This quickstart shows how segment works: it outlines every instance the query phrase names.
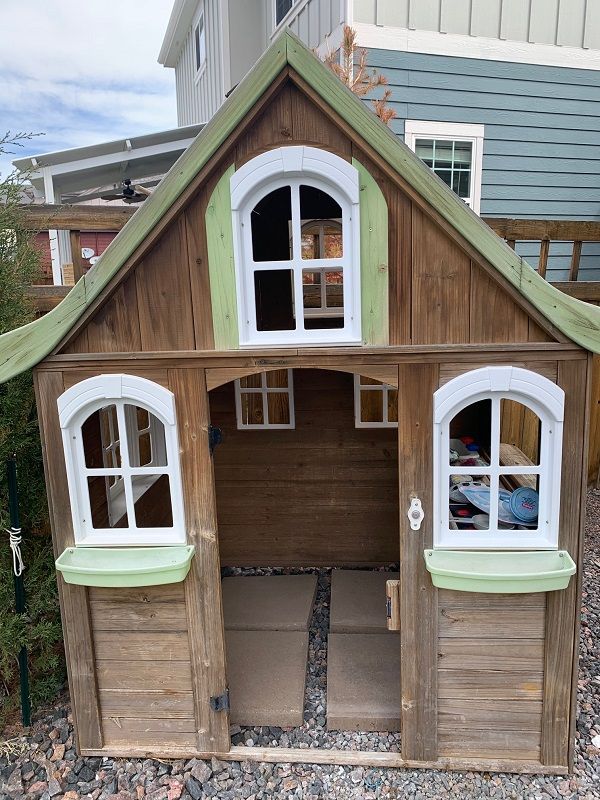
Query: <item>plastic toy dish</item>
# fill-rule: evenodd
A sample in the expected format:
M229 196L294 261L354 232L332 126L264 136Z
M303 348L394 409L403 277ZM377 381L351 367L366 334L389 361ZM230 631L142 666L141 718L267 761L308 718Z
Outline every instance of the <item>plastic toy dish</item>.
M520 487L513 492L510 498L510 510L520 523L532 523L538 519L539 497L537 490L527 487Z
M472 523L475 528L479 530L489 530L489 514L480 514L478 515L474 515L472 519ZM500 521L498 527L501 530L511 530L515 528L515 524L507 523Z
M470 503L485 513L489 515L490 509L490 488L479 482L474 482L468 485L461 485L461 491L467 498ZM498 514L499 523L503 523L511 525L523 524L523 520L519 520L512 512L510 508L510 503L511 493L503 489L499 489Z
M463 484L455 484L450 487L449 496L450 500L456 503L465 504L469 502L466 496L462 492L460 488ZM468 485L466 481L464 485Z

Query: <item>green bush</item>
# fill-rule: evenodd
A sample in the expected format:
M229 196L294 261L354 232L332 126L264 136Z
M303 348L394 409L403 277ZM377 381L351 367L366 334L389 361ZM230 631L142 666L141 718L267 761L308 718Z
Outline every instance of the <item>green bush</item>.
M64 679L64 656L51 539L49 532L41 448L31 373L27 372L0 386L0 728L19 703L19 670L17 658L22 645L28 648L32 706L52 700ZM34 309L26 294L27 287L36 281L40 273L39 254L34 243L34 234L27 230L20 207L25 177L12 174L0 181L0 334L31 321L34 317ZM17 461L21 525L23 532L22 551L26 567L24 574L27 605L25 614L15 615L12 555L5 529L9 527L6 460L14 454ZM21 138L0 137L0 153Z

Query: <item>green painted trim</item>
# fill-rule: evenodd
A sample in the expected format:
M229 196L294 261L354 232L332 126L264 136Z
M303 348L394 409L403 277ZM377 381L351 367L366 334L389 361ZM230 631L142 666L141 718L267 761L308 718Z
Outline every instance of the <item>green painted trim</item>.
M289 30L281 33L173 167L155 190L113 241L97 263L58 307L38 321L0 336L0 383L39 363L69 332L76 322L161 219L219 147L241 122L288 63L314 90L343 119L365 140L492 265L559 329L574 341L591 351L600 353L600 308L568 296L553 287L542 278L510 248L440 180L357 98Z
M221 177L210 198L205 215L209 268L213 326L215 350L239 349L239 334L237 312L237 297L233 242L230 179L235 171L235 165L231 165Z
M359 174L360 192L360 257L361 279L361 324L363 345L389 345L389 295L388 240L388 207L383 193L371 174L358 160L353 158L352 162Z
M424 555L427 569L431 575L434 586L465 592L500 593L530 593L561 590L567 588L571 577L576 571L576 565L567 551L544 551L530 552L504 551L504 552L425 550Z
M120 588L170 584L183 581L188 573L195 546L184 546L143 547L127 548L103 548L71 547L64 550L55 563L57 570L61 572L66 583L87 586L114 587Z

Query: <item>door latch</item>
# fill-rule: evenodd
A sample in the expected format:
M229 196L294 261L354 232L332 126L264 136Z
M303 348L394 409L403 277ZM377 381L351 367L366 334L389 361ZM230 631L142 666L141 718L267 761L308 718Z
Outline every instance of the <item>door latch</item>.
M229 711L230 707L229 696L229 691L227 688L224 693L220 695L210 697L210 708L214 711L218 712Z
M421 524L425 516L420 499L415 495L411 495L411 502L407 514L412 531L416 531L420 530Z
M223 440L223 434L221 429L213 425L209 425L208 429L209 447L210 453L212 456L217 445L221 444Z

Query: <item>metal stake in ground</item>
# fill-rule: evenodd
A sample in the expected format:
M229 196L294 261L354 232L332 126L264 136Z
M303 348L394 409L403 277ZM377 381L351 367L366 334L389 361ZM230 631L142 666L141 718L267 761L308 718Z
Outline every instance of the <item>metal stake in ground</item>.
M23 578L23 572L24 566L20 550L21 534L19 515L18 492L16 458L13 456L7 460L7 471L9 506L10 526L9 534L12 553L15 595L15 607L16 613L21 614L25 613L25 594ZM30 704L27 653L26 647L22 646L18 656L20 676L20 688L22 719L24 727L29 727L31 723L31 708Z

